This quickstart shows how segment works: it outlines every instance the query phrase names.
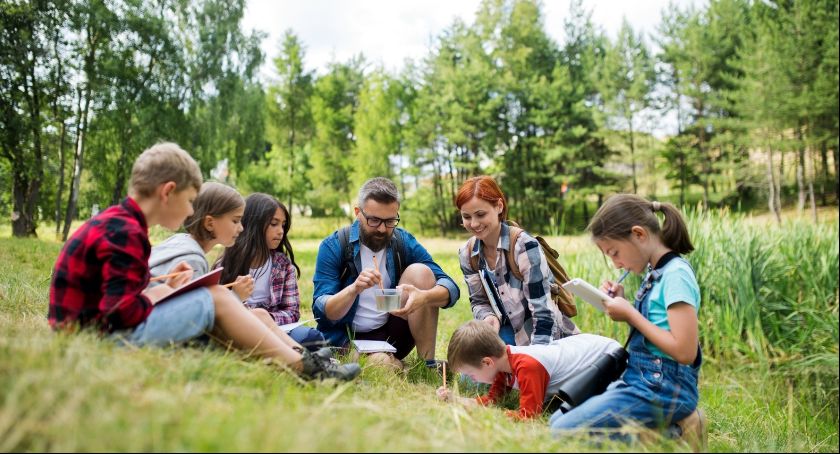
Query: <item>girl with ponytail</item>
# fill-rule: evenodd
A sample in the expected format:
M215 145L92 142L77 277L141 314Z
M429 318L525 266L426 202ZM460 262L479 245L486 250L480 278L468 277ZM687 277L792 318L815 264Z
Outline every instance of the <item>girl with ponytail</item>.
M605 311L613 320L629 322L631 330L627 345L629 359L624 375L603 394L593 397L564 414L556 412L549 422L553 429L565 430L583 428L616 428L630 422L652 428L674 426L674 431L702 428L702 415L696 410L698 399L697 381L702 358L699 346L697 314L700 306L700 292L693 269L682 256L693 251L686 224L679 210L669 203L652 202L632 194L619 194L609 198L597 212L587 228L599 249L611 259L615 267L644 276L633 303L626 299L623 286L606 280L600 289L614 298L604 301ZM657 214L664 216L661 227Z

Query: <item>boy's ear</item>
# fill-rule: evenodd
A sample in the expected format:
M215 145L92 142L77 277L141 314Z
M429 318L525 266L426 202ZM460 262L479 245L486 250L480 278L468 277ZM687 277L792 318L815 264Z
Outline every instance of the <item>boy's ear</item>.
M165 199L174 194L177 187L177 184L173 181L169 181L164 183L160 186L160 190L159 195Z
M491 367L493 366L495 362L494 358L490 357L483 357L481 361L482 366L487 366Z

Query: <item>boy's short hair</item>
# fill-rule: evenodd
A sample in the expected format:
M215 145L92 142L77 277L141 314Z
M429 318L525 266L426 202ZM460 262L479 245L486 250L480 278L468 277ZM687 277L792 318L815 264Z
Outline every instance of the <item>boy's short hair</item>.
M232 187L216 182L207 182L202 185L198 195L193 203L193 214L185 219L184 226L185 230L194 238L199 241L206 241L215 239L213 232L208 231L204 225L204 220L206 216L211 216L215 218L220 217L228 213L245 206L245 202L241 195Z
M203 180L199 166L192 157L177 144L169 142L161 142L147 149L135 160L132 170L129 187L134 194L143 197L151 197L158 186L170 181L175 182L177 193L190 186L194 187L196 191L200 190Z
M447 359L453 371L465 365L473 367L479 367L483 358L487 357L498 358L503 356L505 351L505 345L495 330L487 323L473 319L456 329L451 338L448 346Z

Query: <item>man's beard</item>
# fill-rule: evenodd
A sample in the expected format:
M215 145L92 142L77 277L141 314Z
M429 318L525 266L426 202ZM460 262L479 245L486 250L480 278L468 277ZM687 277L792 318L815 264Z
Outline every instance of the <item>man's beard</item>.
M372 233L368 232L360 225L360 242L375 252L384 249L390 242L393 232L388 232L380 234L377 230Z

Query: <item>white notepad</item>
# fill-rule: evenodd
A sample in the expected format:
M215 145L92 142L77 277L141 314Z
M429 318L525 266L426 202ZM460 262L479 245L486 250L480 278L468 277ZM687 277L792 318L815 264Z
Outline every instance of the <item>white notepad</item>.
M599 289L593 286L584 280L579 278L575 278L562 285L566 289L585 301L603 313L605 310L603 303L604 300L613 299Z
M386 341L370 340L354 340L353 342L356 348L359 353L370 353L383 352L396 353L396 348L392 345Z
M287 333L296 328L310 322L316 321L318 319L311 319L309 320L301 321L280 325L278 326Z

